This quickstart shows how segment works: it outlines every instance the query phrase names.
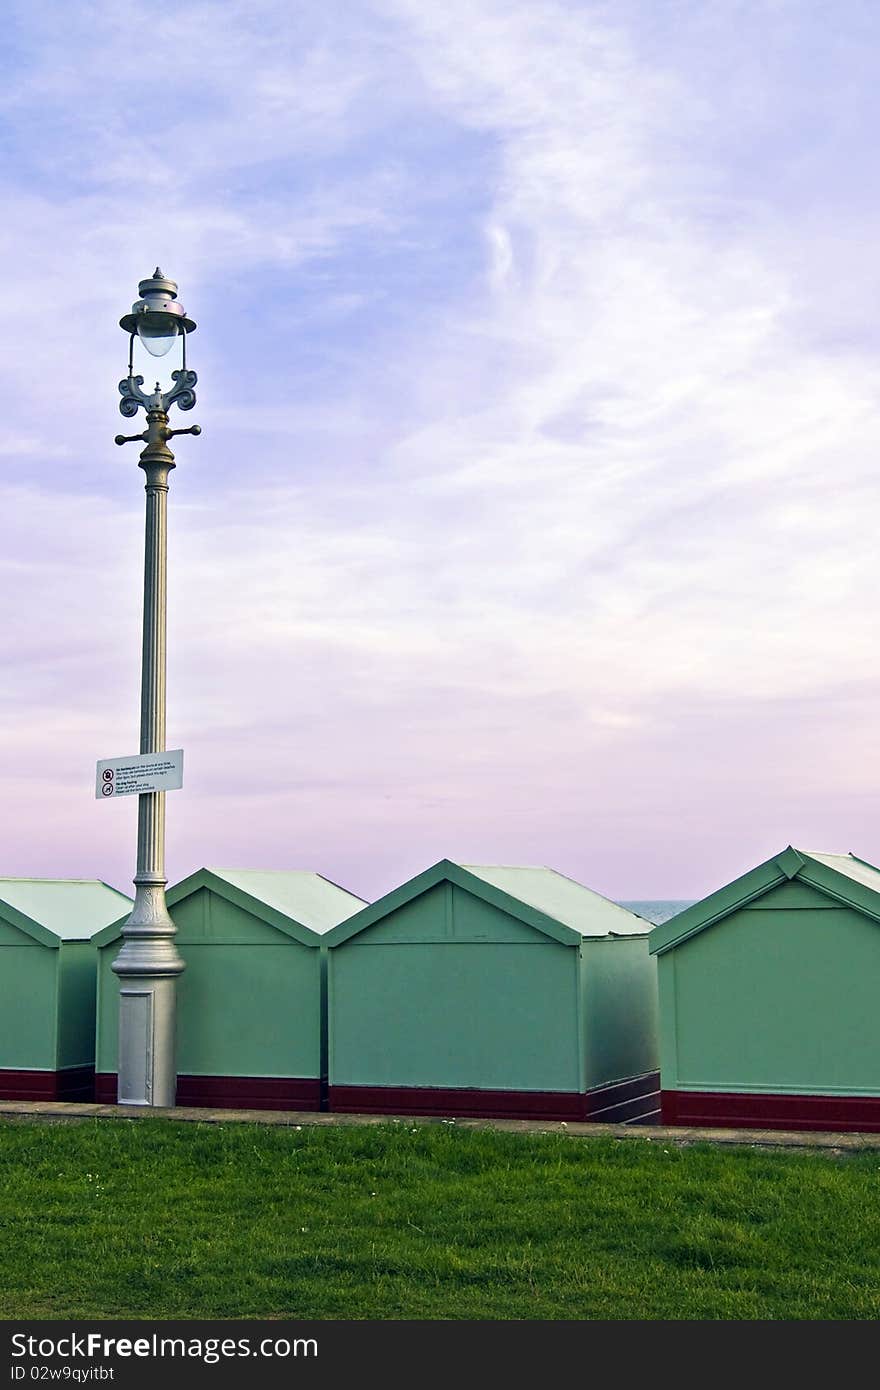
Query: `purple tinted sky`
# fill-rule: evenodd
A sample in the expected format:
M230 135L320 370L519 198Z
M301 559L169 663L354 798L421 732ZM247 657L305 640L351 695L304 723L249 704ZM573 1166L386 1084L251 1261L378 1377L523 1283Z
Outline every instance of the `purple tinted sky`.
M315 868L370 898L444 855L466 861L548 863L616 898L699 896L791 842L878 858L877 482L880 424L877 128L880 124L880 9L858 0L617 0L612 4L517 0L215 0L156 19L109 0L7 3L0 91L4 287L2 475L4 874L96 874L124 887L133 869L135 803L93 801L93 760L136 748L143 492L134 449L112 446L126 342L115 323L157 260L200 325L190 355L200 377L201 440L181 440L172 488L169 745L186 747L187 787L168 798L171 879L203 864Z

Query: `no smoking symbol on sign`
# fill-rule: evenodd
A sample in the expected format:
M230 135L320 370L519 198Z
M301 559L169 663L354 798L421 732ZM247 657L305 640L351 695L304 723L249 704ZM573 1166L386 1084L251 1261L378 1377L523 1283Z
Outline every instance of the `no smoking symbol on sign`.
M102 774L103 784L101 789L102 795L106 796L113 795L114 791L114 787L113 782L114 774L112 769L105 769Z

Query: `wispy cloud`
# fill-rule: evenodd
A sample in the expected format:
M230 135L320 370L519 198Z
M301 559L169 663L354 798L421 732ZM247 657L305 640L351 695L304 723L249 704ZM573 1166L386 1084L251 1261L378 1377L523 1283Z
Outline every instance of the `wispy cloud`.
M10 397L0 437L5 462L3 596L14 657L6 676L5 759L17 801L7 870L70 871L78 854L122 881L128 874L130 815L88 803L92 759L133 747L136 720L141 498L131 449L112 451L115 382L125 362L116 320L155 261L180 278L182 298L201 323L193 345L204 438L182 442L172 493L170 738L187 746L187 790L169 804L173 874L200 862L309 863L369 894L440 855L550 862L618 896L700 891L788 838L872 850L877 661L868 635L878 592L872 526L879 431L871 243L878 207L846 160L877 100L862 51L880 23L861 9L761 4L652 6L482 0L331 5L200 4L151 24L150 49L168 56L168 82L144 81L143 33L113 2L56 6L16 9L1 107L13 150L0 175L7 208L0 244L11 276L0 364Z

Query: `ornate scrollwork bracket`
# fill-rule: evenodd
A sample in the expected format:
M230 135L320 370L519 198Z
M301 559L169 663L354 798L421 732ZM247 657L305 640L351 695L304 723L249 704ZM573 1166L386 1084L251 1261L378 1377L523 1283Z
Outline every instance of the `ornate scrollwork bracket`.
M167 412L171 404L176 404L180 410L185 411L192 409L196 403L195 386L197 382L197 373L184 367L171 373L174 384L171 390L162 396L162 408Z
M118 389L122 398L119 405L120 413L125 417L130 418L136 415L139 408L149 409L151 399L142 389L144 379L141 375L127 377L120 381Z
M159 390L158 383L154 393L148 394L142 390L144 379L142 375L132 375L119 382L120 401L119 408L122 415L128 418L135 416L140 407L146 411L158 409L167 413L172 404L176 404L181 411L191 410L196 404L195 386L197 382L197 372L186 368L172 371L173 386L164 393Z

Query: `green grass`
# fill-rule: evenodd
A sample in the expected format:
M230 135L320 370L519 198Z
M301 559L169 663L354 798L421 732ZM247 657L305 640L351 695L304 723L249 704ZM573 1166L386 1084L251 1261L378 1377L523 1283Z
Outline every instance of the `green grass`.
M456 1129L449 1124L297 1129L143 1121L70 1124L0 1123L0 1318L207 1317L537 1319L632 1318L877 1318L880 1314L880 1154L831 1155L706 1147L679 1148L636 1140L620 1142Z

